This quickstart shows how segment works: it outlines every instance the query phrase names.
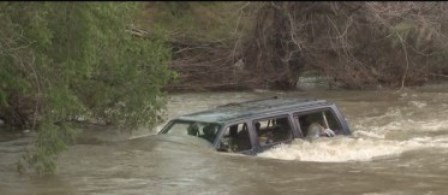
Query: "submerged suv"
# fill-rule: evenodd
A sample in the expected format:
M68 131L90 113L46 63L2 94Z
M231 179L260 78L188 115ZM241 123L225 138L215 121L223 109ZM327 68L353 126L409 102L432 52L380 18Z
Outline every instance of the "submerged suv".
M230 152L254 155L280 143L288 143L296 138L307 138L308 128L311 124L318 123L334 131L335 135L350 135L351 133L345 118L334 103L323 100L297 99L286 99L275 97L274 98L227 104L213 109L181 116L168 122L159 134L196 136L208 141L212 147L221 152Z

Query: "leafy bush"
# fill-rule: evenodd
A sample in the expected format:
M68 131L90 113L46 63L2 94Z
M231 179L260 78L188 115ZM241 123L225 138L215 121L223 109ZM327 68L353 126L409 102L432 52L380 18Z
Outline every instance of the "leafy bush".
M117 3L65 2L61 3L45 2L32 3L16 2L0 2L0 47L0 117L14 127L35 129L39 132L33 148L23 159L39 173L50 173L54 171L56 157L76 134L75 130L70 126L70 122L81 117L100 120L130 129L144 125L151 127L158 119L158 111L162 109L164 104L164 94L160 89L173 77L173 73L168 70L166 65L170 58L170 51L164 41L165 37L156 31L146 37L134 37L127 31L131 25L135 25L135 18L141 14L141 3Z

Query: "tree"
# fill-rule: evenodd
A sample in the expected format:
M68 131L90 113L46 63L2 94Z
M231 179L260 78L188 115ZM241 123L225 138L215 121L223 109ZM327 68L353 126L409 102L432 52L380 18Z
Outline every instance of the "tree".
M43 3L6 2L0 4L0 43L0 116L10 125L20 128L28 128L39 131L34 146L18 165L21 170L25 164L32 166L39 173L52 173L55 169L55 161L58 155L77 134L70 122L81 117L97 119L129 129L144 125L150 127L156 124L158 113L164 106L164 94L161 89L174 75L165 66L170 59L170 51L164 41L163 35L153 30L151 35L144 37L134 37L127 30L132 25L136 25L134 20L141 12L141 3L83 3L79 2Z

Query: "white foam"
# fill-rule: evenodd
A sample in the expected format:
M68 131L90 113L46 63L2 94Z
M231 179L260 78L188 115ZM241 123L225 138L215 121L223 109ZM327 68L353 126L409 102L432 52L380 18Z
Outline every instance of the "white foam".
M421 109L427 106L427 103L420 101L409 101L409 105L410 104L413 106L418 107L416 108Z
M261 157L288 160L330 162L361 161L367 161L387 157L397 156L406 151L414 150L429 147L439 147L448 148L448 137L444 137L434 140L434 137L425 139L422 137L404 141L385 140L341 137L335 138L321 138L311 142L303 140L296 140L292 143L287 145L282 144L257 155Z
M406 120L405 119L401 120L393 121L387 124L382 126L372 127L372 131L373 130L377 132L396 131L405 131L410 132L414 131L423 132L427 132L444 131L448 130L448 120L434 119L432 120L416 121L408 119Z
M448 148L448 136L446 135L442 135L444 136L430 137L427 136L423 137L416 137L411 139L410 141L411 141L426 145L428 147L437 147Z
M448 118L443 118L444 114L442 113L435 117L428 116L414 117L413 118L400 116L395 111L395 117L391 117L390 112L385 115L377 117L372 117L361 119L352 124L353 129L360 131L373 133L378 135L385 134L392 131L405 131L410 133L414 131L419 132L429 132L444 131L448 131ZM388 117L386 120L386 116Z
M383 134L381 135L373 132L367 131L358 130L358 131L353 132L353 135L357 137L364 137L373 138L384 139L385 137L385 135Z

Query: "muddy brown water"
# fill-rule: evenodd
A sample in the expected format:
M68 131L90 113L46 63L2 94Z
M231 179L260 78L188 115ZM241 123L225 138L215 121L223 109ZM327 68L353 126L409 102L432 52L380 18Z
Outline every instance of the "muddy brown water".
M14 138L1 134L0 145L0 195L34 194L38 195L99 194L363 194L367 195L380 194L448 194L448 84L400 91L334 91L278 92L272 91L209 93L187 93L170 95L166 114L167 118L210 108L222 104L273 96L314 97L334 101L344 113L353 132L353 136L349 137L323 138L311 143L299 139L288 145L281 145L256 156L247 156L217 153L201 147L192 140L169 140L147 136L156 132L160 127L152 131L143 129L130 135L107 131L103 129L90 130L84 134L106 141L80 143L71 147L59 157L57 173L52 176L40 177L30 174L19 175L15 171L15 163L23 152L25 146L33 140L32 136L18 137Z

